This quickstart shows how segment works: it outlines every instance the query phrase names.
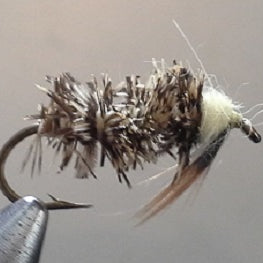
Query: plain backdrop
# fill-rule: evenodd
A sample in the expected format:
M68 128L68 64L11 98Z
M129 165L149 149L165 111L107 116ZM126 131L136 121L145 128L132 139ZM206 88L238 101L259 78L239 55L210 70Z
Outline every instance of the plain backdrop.
M78 80L86 82L92 73L99 77L101 72L108 72L116 85L130 73L140 74L145 81L151 70L150 58L165 59L169 64L174 58L195 69L199 66L185 42L173 24L172 19L177 21L188 36L203 62L208 72L216 75L225 92L237 102L242 103L245 111L254 105L263 102L263 55L262 51L263 43L263 4L262 0L240 1L212 0L119 1L66 0L56 1L46 0L8 1L0 0L0 114L1 128L0 141L1 145L17 130L31 123L23 120L24 115L36 113L38 104L49 102L45 95L34 87L34 83L46 85L44 78L46 74L57 76L61 72L71 72ZM253 144L238 131L232 131L203 183L192 188L163 213L140 227L134 227L137 221L132 215L171 179L173 170L156 179L145 183L144 180L174 164L169 157L161 159L158 163L130 173L133 189L129 190L125 184L119 184L115 174L108 163L106 167L95 169L99 179L75 180L73 168L59 174L51 151L47 154L42 173L31 178L29 169L20 174L20 167L30 140L17 148L7 166L9 182L23 195L36 195L47 201L47 192L69 201L93 203L95 208L89 210L67 211L55 211L50 213L48 229L40 263L55 262L131 263L146 262L218 263L229 262L233 263L262 262L263 252L263 207L262 144ZM0 206L4 207L9 202L0 194ZM263 119L262 113L253 122L259 124ZM246 115L251 118L261 107ZM263 128L259 125L258 129L262 133Z

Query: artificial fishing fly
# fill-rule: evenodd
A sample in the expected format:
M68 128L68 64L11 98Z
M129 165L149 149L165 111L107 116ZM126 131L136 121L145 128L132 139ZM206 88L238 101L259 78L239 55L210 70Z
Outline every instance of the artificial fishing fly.
M104 165L105 159L109 160L116 171L120 182L124 180L130 188L130 184L127 173L130 168L136 169L138 165L142 167L145 162L156 162L159 156L167 153L178 160L178 168L172 182L138 213L143 222L161 211L175 200L199 178L206 173L228 134L232 128L238 128L247 135L250 140L256 143L260 142L261 138L249 120L244 118L235 104L221 91L213 88L205 80L205 76L200 73L195 75L189 70L174 61L172 67L167 67L164 61L159 64L153 59L153 71L145 84L141 83L139 77L134 75L127 77L125 81L114 87L108 75L104 75L101 84L95 77L85 85L80 83L68 73L64 73L57 77L47 77L47 81L52 85L52 89L37 86L40 90L44 91L51 100L48 106L40 105L39 114L26 117L37 121L35 124L18 132L4 145L0 153L0 184L2 192L13 202L20 197L9 185L4 174L4 165L14 146L27 137L36 133L37 137L33 159L32 172L36 163L41 167L41 138L45 137L52 148L62 156L60 170L68 165L70 160L75 157L76 177L85 178L90 174L96 177L94 170L98 154L100 154L100 164ZM72 203L59 200L52 196L53 202L46 203L47 209L59 209L89 207L89 205ZM25 161L27 162L34 146L32 146ZM176 149L176 157L172 152Z

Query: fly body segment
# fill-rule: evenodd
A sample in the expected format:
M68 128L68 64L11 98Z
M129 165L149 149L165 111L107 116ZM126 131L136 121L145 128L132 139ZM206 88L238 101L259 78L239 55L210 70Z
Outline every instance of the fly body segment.
M80 83L68 73L64 73L57 77L47 77L47 81L52 85L51 89L37 86L50 97L50 103L46 106L41 105L39 114L27 117L36 120L35 131L39 138L46 137L50 146L62 156L61 160L60 169L66 167L71 159L75 158L76 177L85 178L92 174L95 178L94 168L98 158L101 166L108 159L116 171L119 181L125 181L130 188L131 184L126 173L131 169L142 167L145 162L155 163L159 156L167 153L177 160L178 168L172 182L138 213L141 218L142 222L150 218L169 205L200 177L206 173L229 132L233 128L238 128L247 135L249 139L256 143L260 142L261 138L249 120L244 118L235 104L221 91L212 87L206 80L206 76L201 73L195 74L188 69L174 62L171 67L167 67L163 60L160 64L153 60L153 71L145 84L141 83L139 76L134 75L126 77L125 81L114 87L108 75L103 75L102 81L98 81L95 77L85 85ZM8 197L8 191L3 190L7 184L2 168L0 176L2 189ZM6 159L0 158L1 169ZM9 146L15 143L11 140ZM6 154L2 149L1 155Z
M196 77L185 68L176 64L169 68L165 68L164 64L159 68L154 60L154 70L146 84L142 84L139 77L134 75L126 77L126 81L120 84L114 88L109 77L104 75L101 84L95 77L86 85L82 85L66 72L55 78L48 77L48 81L52 83L53 89L48 89L37 86L42 90L52 99L48 106L41 106L39 115L27 116L31 119L37 119L39 124L38 135L47 137L55 150L62 153L61 169L68 165L71 158L75 155L76 159L75 165L77 172L77 177L86 177L90 174L94 174L93 170L100 148L100 164L103 165L106 157L112 164L120 181L124 180L130 187L130 183L126 174L130 168L142 167L144 162L156 162L159 156L165 153L171 154L174 147L178 148L181 169L189 163L190 150L200 139L199 131L202 123L202 99L203 77Z

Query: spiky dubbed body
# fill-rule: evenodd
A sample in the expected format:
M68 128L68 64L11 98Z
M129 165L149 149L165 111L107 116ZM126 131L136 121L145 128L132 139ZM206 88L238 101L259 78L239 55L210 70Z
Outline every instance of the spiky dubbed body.
M125 82L115 88L106 74L103 78L103 87L100 87L95 78L85 86L79 83L67 73L55 78L47 78L53 85L53 91L42 88L51 98L51 103L46 107L42 106L40 115L36 117L40 120L39 134L52 138L57 145L57 149L61 148L63 155L61 168L67 165L74 153L78 152L76 166L78 177L86 177L93 167L96 159L97 141L101 146L101 164L103 165L105 156L109 159L116 170L120 179L124 178L129 185L128 179L125 173L131 165L134 169L138 163L141 167L144 161L149 162L155 162L159 154L166 152L171 153L172 147L178 147L180 158L185 158L183 166L188 164L190 148L197 142L201 123L201 109L203 78L196 79L187 69L175 64L170 69L160 69L156 66L147 83L143 85L136 76L127 77Z

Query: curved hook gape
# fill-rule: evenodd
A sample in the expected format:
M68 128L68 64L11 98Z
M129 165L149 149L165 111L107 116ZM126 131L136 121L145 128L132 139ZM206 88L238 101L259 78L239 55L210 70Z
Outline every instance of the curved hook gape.
M3 146L0 152L0 188L3 194L13 203L22 197L16 193L10 186L7 181L4 171L6 162L11 152L15 147L18 144L25 139L25 138L38 133L39 124L35 124L20 130L7 141ZM48 210L64 209L85 208L89 208L93 206L89 204L68 202L66 201L60 200L51 195L49 195L53 201L51 202L45 202L44 204Z

